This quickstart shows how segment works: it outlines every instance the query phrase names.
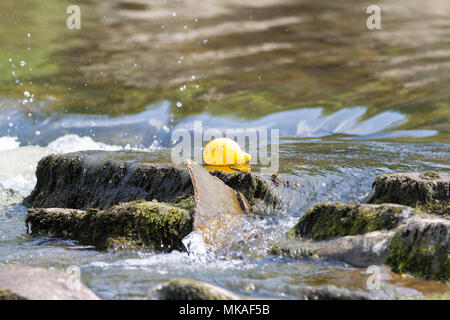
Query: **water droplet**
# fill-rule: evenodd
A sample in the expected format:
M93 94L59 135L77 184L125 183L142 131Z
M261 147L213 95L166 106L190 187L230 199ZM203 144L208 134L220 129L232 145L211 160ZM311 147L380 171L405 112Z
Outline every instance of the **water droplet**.
M204 41L203 39L203 44L205 44L209 41L206 39Z
M177 100L176 105L179 109L182 105L183 104L179 101L178 102Z
M25 61L21 61L20 64L21 67L23 67L27 64L26 63Z
M172 16L176 17L177 16L176 12L172 12Z
M30 92L26 91L24 91L24 96L26 97L30 97Z

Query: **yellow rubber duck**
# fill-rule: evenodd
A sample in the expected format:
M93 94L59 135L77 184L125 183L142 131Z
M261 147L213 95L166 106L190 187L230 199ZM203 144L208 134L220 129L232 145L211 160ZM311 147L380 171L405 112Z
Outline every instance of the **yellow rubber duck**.
M244 164L249 161L250 161L251 157L247 152L242 151L238 143L228 138L218 138L209 142L205 147L203 153L204 162L209 165L235 165Z

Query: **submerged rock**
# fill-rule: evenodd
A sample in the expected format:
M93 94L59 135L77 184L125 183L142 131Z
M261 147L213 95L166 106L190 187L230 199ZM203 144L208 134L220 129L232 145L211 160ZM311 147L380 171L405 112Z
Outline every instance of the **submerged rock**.
M397 227L401 222L412 214L419 213L411 208L404 206L389 204L374 205L368 204L355 204L351 203L347 204L338 202L329 202L318 204L304 214L296 225L288 232L287 236L292 239L300 237L316 240L326 240L334 237L352 235L362 234L378 230L388 230Z
M331 240L315 241L299 239L295 240L288 240L282 241L274 245L269 252L270 254L287 256L293 259L317 259L329 261L341 261L356 267L366 267L372 265L383 264L388 253L388 247L389 241L393 234L393 231L376 231L361 235L347 236L336 238Z
M168 251L176 249L183 250L182 239L192 231L193 225L193 218L192 213L185 209L154 201L148 202L142 200L124 203L114 206L107 210L101 211L93 209L83 210L59 208L47 208L29 209L26 222L32 234L44 234L56 237L72 239L84 244L93 245L99 249L139 247L144 246L151 249Z
M9 264L0 266L0 300L99 300L98 296L80 282L76 283L69 275L61 272L32 267L13 264Z
M450 220L422 213L410 207L390 204L374 205L364 205L333 203L323 203L315 206L301 218L297 225L287 232L286 240L275 243L268 253L278 255L282 255L297 259L311 258L316 259L341 261L357 267L366 267L372 265L388 264L394 272L407 273L426 279L448 281L450 277Z
M450 215L450 173L444 173L429 172L425 173L408 173L384 174L377 176L373 185L375 189L373 196L369 199L369 203L394 203L414 207L428 213L443 215Z
M316 287L308 286L306 287L298 288L296 291L296 295L299 299L304 300L370 300L370 295L366 294L349 290L344 288L340 288L335 286L326 286Z
M154 298L162 300L249 300L256 299L260 300L265 298L257 297L256 298L236 294L230 291L212 284L191 279L175 279L156 287L154 291L155 293ZM363 300L368 299L368 295L350 291L345 289L332 286L323 286L319 287L307 286L296 288L295 292L295 296L303 300Z
M242 297L227 290L217 286L208 283L186 278L187 279L180 279L172 280L156 288L156 298L162 300L240 300Z
M450 253L450 222L448 219L434 218L412 218L408 222L397 229L389 245L389 253L386 259L386 264L390 266L394 272L410 273L421 278L448 281L450 278L450 263L449 259Z

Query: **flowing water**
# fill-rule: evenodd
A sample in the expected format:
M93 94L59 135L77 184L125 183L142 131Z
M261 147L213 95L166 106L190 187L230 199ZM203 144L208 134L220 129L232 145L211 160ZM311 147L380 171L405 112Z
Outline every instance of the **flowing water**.
M258 297L300 298L301 287L330 285L380 298L448 292L448 286L434 281L427 282L395 275L382 290L366 290L366 269L356 269L343 264L293 260L265 255L263 250L231 255L190 256L184 252L161 254L146 252L100 252L72 241L27 236L24 221L26 210L20 203L31 191L36 181L34 173L38 160L47 154L86 150L141 150L149 162L167 162L170 158L173 132L183 127L193 131L194 121L202 121L203 128L256 128L279 129L279 173L292 181L292 188L282 195L290 203L285 215L265 218L261 233L266 250L313 204L325 201L362 202L369 196L374 177L381 173L409 171L450 171L450 4L447 0L421 1L377 1L382 13L382 30L366 29L366 8L373 3L362 1L289 0L227 1L163 0L79 1L82 17L80 30L67 30L65 9L73 2L63 0L25 1L3 0L0 6L0 264L8 262L65 269L73 265L81 267L81 280L102 298L152 298L152 287L168 279L188 277L217 284L242 294Z

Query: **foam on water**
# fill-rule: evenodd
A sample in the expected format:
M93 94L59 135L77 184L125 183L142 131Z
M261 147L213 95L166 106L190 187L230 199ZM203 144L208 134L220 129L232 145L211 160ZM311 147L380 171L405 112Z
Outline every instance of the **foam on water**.
M206 255L208 252L206 245L204 241L202 233L199 231L193 231L185 237L183 238L182 242L186 249L189 255L202 257Z
M107 144L95 141L90 137L81 137L77 135L67 135L56 138L45 147L35 146L28 146L20 147L17 137L0 137L0 190L9 190L15 194L25 198L32 190L36 182L35 172L38 161L47 155L52 154L92 150L114 151L126 149L130 149L140 151L152 151L156 148L154 145L147 148L133 148Z
M17 148L21 144L17 141L17 137L12 137L6 136L4 137L0 137L0 151L8 150Z

